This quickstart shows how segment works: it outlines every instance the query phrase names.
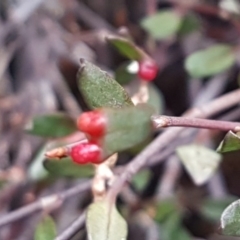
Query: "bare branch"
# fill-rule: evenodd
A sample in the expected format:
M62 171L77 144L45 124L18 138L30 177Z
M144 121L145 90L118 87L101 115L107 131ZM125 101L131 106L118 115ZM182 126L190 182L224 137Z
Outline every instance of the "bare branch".
M68 226L60 235L55 238L55 240L67 240L69 239L77 233L83 226L85 222L85 212L83 213Z
M86 181L74 187L56 194L51 195L46 197L44 197L33 203L28 205L9 213L4 216L1 217L0 222L0 227L23 218L35 212L51 208L52 208L57 204L58 206L62 205L57 203L61 202L61 203L68 198L78 194L85 191L89 189L91 181Z
M240 123L236 122L225 121L213 120L195 118L183 117L178 117L166 116L160 115L162 116L153 116L152 119L155 129L169 127L174 127L178 126L183 127L190 127L197 128L212 129L226 131L235 131L235 132L240 130Z

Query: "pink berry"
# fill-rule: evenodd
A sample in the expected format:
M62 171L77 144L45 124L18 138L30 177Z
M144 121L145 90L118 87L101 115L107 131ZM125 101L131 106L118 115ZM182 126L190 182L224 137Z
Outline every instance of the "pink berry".
M153 61L149 60L145 60L141 62L139 62L139 69L138 74L141 79L147 81L152 81L156 76L158 72L158 68L157 64Z
M84 142L72 147L71 150L70 154L74 162L80 164L94 163L96 164L101 162L101 150L99 146L97 144L89 142Z
M77 126L79 130L83 132L88 134L93 137L100 137L104 135L105 133L106 125L107 123L106 118L103 113L103 112L99 110L95 110L95 111L86 112L81 114L77 121Z

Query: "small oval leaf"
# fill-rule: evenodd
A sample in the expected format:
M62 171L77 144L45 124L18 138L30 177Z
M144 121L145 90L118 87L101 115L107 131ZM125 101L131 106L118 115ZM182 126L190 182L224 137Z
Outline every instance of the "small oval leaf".
M56 228L54 220L48 215L47 215L43 217L43 218L38 225L35 231L34 238L34 240L51 240L55 239L56 235Z
M181 25L182 19L183 18L174 11L168 10L158 11L157 13L145 18L141 21L141 26L154 38L158 40L165 39L172 36L177 33L178 30Z
M116 110L117 109L107 109L107 114L109 123L108 130L108 134L106 134L102 140L102 144L105 154L108 156L116 152L122 151L130 148L139 144L148 138L151 134L153 130L151 119L152 114L153 115L154 111L152 107L146 104L142 104L137 106L124 108Z
M35 135L44 137L53 138L64 137L73 133L77 130L76 125L74 120L66 114L62 113L56 113L54 114L48 114L39 116L35 116L26 126L25 129L28 133Z
M234 151L240 150L240 132L236 133L229 131L225 136L221 143L219 145L217 149L218 152L222 153Z
M64 158L60 160L52 159L46 159L43 164L44 164L45 169L48 171L51 176L59 177L63 177L82 178L88 178L93 176L94 174L94 170L93 165L80 165L75 163L69 158Z
M120 108L125 106L129 106L133 105L132 101L126 92L121 85L120 85L104 71L94 65L83 59L80 59L80 68L78 74L78 86L86 102L90 109L103 108L103 107Z
M227 207L222 214L221 219L220 218L222 233L223 235L236 236L240 236L240 227L239 229L240 221L240 200L237 200Z
M106 38L108 42L114 46L122 55L132 60L136 60L139 61L143 59L150 58L146 53L133 42L130 40L129 39L117 36L113 36L111 35Z
M88 239L94 240L98 240L102 239L107 240L126 240L127 236L127 226L126 222L119 213L116 208L116 206L111 204L105 200L106 201L97 202L90 205L87 212L87 218L86 223L87 229Z
M221 155L212 150L205 147L198 145L193 144L189 145L186 145L178 147L176 151L182 162L184 166L196 185L201 185L205 183L212 177L220 163L221 159Z
M187 57L185 61L185 67L189 74L193 77L206 77L223 72L229 68L233 65L235 61L235 57L233 49L231 46L224 44L218 44L203 50L201 50L194 53Z

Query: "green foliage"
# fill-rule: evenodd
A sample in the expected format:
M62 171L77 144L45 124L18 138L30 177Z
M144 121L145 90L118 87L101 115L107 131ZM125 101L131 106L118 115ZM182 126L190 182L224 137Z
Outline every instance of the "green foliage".
M156 86L150 83L148 87L149 93L149 98L147 102L149 105L153 107L155 111L154 114L159 115L157 114L162 114L164 110L164 105L165 105L163 96L162 95L162 94L158 88L156 88Z
M48 144L45 144L34 157L28 169L27 173L28 179L32 180L33 181L39 181L44 179L48 177L49 174L48 173L44 167L43 164L43 162L45 158L45 152L46 152L48 148Z
M177 209L176 201L173 199L166 199L168 200L163 200L158 203L157 206L156 211L155 220L160 223L163 223L168 217L176 212L178 212L180 214L178 207Z
M217 149L218 152L223 153L227 152L236 151L240 149L240 132L236 133L229 131L224 138L220 144Z
M187 232L182 224L181 219L182 213L180 209L177 206L175 201L171 199L167 199L169 200L160 201L158 205L157 206L155 219L159 225L162 238L162 239L167 240L177 239L182 240L186 240L191 239L189 233Z
M189 74L193 77L206 77L223 72L224 71L231 67L235 62L235 57L233 48L229 45L225 44L217 44L215 45L210 47L206 49L198 51L194 53L187 57L185 61L185 67Z
M176 34L181 25L182 19L182 18L177 12L170 10L162 10L153 15L149 16L145 18L141 21L141 26L155 39L160 40L168 38Z
M149 58L149 56L140 48L133 42L130 40L129 39L117 36L108 36L107 39L107 41L111 44L124 56L132 60L136 60L139 61L143 59Z
M38 116L36 116L26 125L25 130L29 133L35 135L44 137L53 138L64 137L73 133L77 130L76 125L74 120L67 115L63 113L53 113L55 114L50 114Z
M212 177L220 163L221 159L221 155L212 150L202 146L193 144L189 144L191 145L186 145L178 147L177 149L177 153L181 160L184 166L191 177L195 184L200 185L205 183Z
M118 83L122 85L128 84L130 82L134 79L135 75L135 74L130 73L127 69L127 68L129 64L129 62L125 63L121 65L116 69L115 74L115 78Z
M67 158L64 158L60 160L50 159L45 159L44 163L43 163L46 170L49 172L50 176L59 177L63 177L82 178L86 178L93 177L94 175L94 169L92 165L81 165L74 163L71 159Z
M237 200L227 207L222 214L221 219L221 227L222 233L223 235L236 236L240 236L240 230L239 226L240 222L240 201L238 200Z
M51 240L55 239L56 235L56 228L54 220L48 215L45 215L38 225L35 231L34 238L34 240Z
M199 19L195 16L197 15L191 14L189 14L185 16L182 21L181 25L179 29L179 35L182 36L189 34L199 29L200 25Z
M140 104L136 106L126 107L125 107L121 109L115 109L109 108L103 109L103 111L106 116L108 120L107 132L114 132L124 130L129 130L135 126L142 127L146 127L152 124L150 118L152 115L154 111L152 107L147 104Z
M171 240L175 239L182 240L189 240L191 239L190 235L187 231L183 226L181 222L181 219L177 212L168 217L164 223L160 224L160 232L163 240Z
M147 169L141 171L135 175L134 176L132 179L132 183L137 190L140 191L144 190L147 185L149 181L151 176L151 172Z
M89 207L87 211L87 215L86 224L87 229L88 239L95 240L126 240L127 236L127 225L125 221L119 213L116 208L115 205L110 204L107 200L99 202L92 203Z
M101 108L105 107L118 108L129 106L133 105L132 101L125 90L112 78L105 72L99 69L99 68L83 59L80 59L80 68L78 74L78 86L86 102L90 109Z
M104 149L107 156L108 156L116 152L122 151L130 148L139 144L148 138L151 134L153 130L150 116L153 114L154 110L146 104L136 106L119 109L107 109L106 111L109 121L108 133L103 137L102 142L103 149Z
M236 198L230 197L222 199L205 199L203 203L203 205L201 209L202 214L210 219L214 220L214 221L218 222L225 208L235 200L236 200Z

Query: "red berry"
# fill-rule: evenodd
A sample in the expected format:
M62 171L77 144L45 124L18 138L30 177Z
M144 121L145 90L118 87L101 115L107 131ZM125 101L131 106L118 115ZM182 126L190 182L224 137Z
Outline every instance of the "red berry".
M74 162L79 163L77 164L95 163L97 163L96 164L101 162L101 151L100 147L96 144L89 142L84 142L72 147L71 150L70 154Z
M146 61L139 62L139 69L138 74L141 79L147 81L152 81L156 76L158 72L158 68L157 64L153 61L149 60L144 60Z
M77 121L77 125L80 131L84 132L94 137L100 137L104 135L105 133L106 125L107 123L106 118L103 113L102 111L96 110L95 111L87 112L81 114Z

